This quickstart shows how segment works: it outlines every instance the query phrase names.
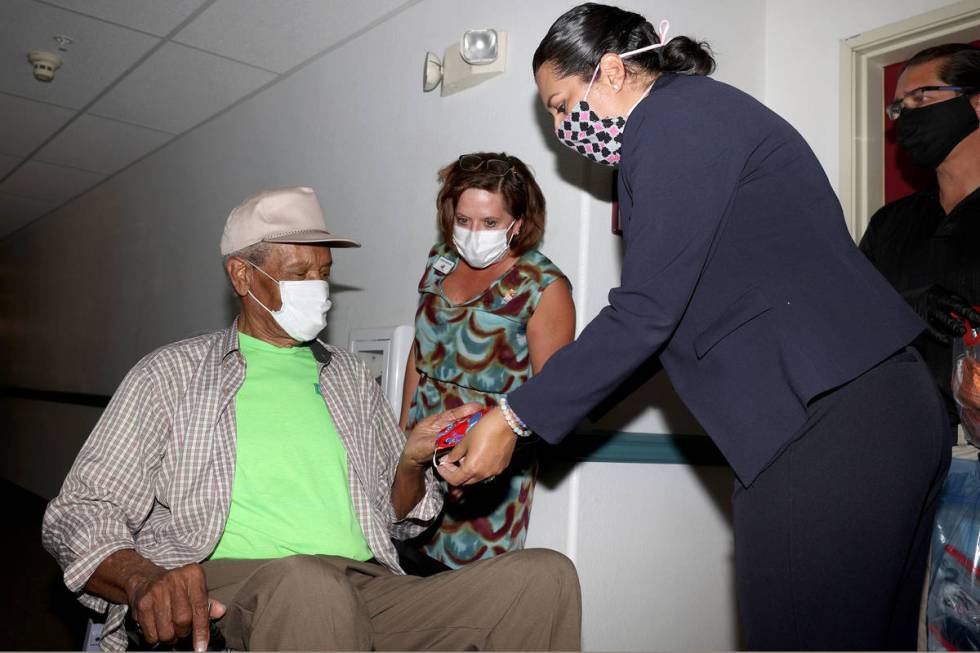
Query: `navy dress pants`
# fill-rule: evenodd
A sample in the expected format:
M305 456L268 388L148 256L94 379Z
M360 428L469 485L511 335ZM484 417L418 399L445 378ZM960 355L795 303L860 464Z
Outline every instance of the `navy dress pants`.
M742 634L747 650L915 650L920 597L938 494L950 463L950 430L945 410L930 373L914 350L908 349L894 355L856 379L810 403L807 421L793 440L747 488L737 484L734 499L736 579Z

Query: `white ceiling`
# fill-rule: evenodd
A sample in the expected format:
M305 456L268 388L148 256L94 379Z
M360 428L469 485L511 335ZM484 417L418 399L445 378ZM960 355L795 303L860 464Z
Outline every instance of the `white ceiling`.
M419 0L372 0L368 3L345 0L1 0L0 5L0 237L10 233L88 190L180 135L277 80L387 14ZM65 35L74 40L62 54L65 62L50 84L34 80L26 52L32 49L58 51L54 35Z

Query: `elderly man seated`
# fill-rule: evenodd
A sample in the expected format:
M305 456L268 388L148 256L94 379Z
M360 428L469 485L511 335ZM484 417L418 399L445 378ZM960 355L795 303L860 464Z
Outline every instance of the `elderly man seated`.
M227 273L241 302L239 318L228 329L165 346L143 358L128 374L76 459L59 495L49 505L43 523L43 543L63 567L65 583L88 607L109 611L102 648L119 651L127 645L124 623L127 610L147 645L188 638L195 650L206 650L210 633L223 636L228 647L245 650L576 649L580 644L580 595L575 569L563 555L544 550L515 552L426 578L403 575L391 539L417 535L439 512L442 500L431 466L434 438L440 427L467 414L467 406L426 420L405 437L366 367L347 352L317 340L330 305L328 285L332 248L360 245L328 233L316 195L308 187L261 192L231 211L220 243Z

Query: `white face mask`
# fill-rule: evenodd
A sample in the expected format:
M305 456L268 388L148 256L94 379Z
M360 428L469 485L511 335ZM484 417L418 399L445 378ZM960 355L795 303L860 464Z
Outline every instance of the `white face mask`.
M248 294L271 315L280 327L292 338L300 342L312 341L326 325L326 314L332 306L329 296L329 286L326 280L279 281L257 266L248 262L257 270L277 283L280 291L281 305L280 310L274 311L265 306L249 289Z
M507 234L516 222L506 229L477 230L471 230L459 225L454 225L453 236L453 241L459 253L471 267L479 269L485 268L501 260L509 249L511 240L516 233Z

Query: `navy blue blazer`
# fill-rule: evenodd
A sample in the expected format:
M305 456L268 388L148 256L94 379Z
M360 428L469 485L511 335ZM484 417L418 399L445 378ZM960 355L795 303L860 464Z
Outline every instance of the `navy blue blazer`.
M912 341L925 325L860 252L848 234L838 200L813 152L794 128L751 96L705 76L663 75L630 116L624 135L618 187L625 250L621 286L609 292L609 303L572 343L555 354L538 375L507 396L516 413L545 440L556 444L642 363L657 353L678 394L724 454L743 484L749 485L805 422L808 402L816 396L848 382Z

